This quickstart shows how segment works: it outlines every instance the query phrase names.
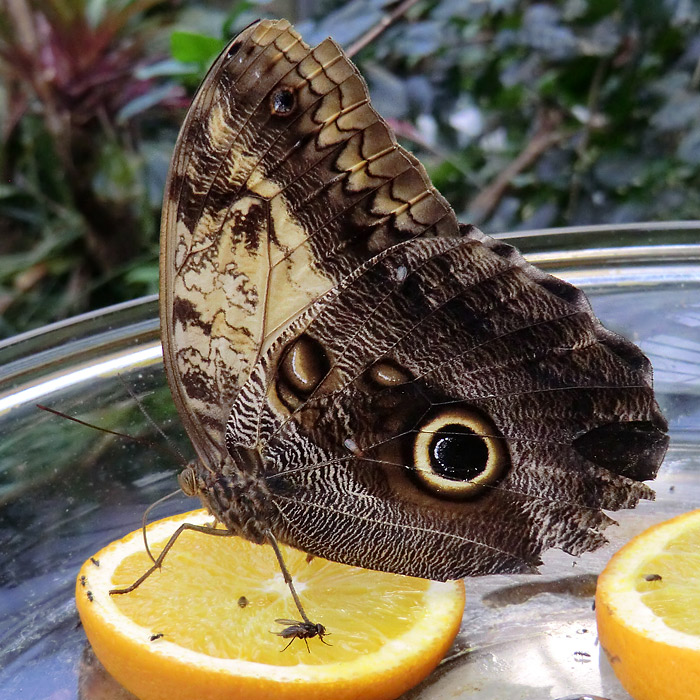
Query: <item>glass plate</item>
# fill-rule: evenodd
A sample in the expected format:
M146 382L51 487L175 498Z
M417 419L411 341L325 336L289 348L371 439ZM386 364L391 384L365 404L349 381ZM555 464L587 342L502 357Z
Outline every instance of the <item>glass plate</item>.
M38 402L98 425L163 444L163 440L137 407L134 395L187 459L193 454L180 426L162 372L156 298L147 298L62 323L0 343L0 688L0 698L103 699L132 697L109 679L91 655L77 617L73 598L76 573L84 560L107 543L138 527L145 507L175 487L181 460L164 450L89 429L37 409ZM467 605L461 631L448 657L424 683L404 697L413 699L458 698L537 700L589 694L615 700L628 700L598 648L592 602L597 574L620 544L652 524L700 506L700 474L698 467L700 431L700 223L679 223L523 232L509 238L535 263L585 289L604 325L636 341L653 361L658 398L671 426L672 444L656 484L657 500L615 515L620 527L608 529L611 545L577 559L556 551L547 553L540 575L486 577L467 580ZM197 507L183 496L158 509L155 518Z

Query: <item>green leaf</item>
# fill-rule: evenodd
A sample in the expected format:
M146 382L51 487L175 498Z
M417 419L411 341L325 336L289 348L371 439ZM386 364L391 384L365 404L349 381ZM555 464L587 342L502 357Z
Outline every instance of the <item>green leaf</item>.
M119 111L116 116L116 122L121 125L138 115L158 105L177 93L177 86L172 83L166 83L147 92L135 98L124 105Z
M127 271L124 276L124 281L130 285L138 285L144 287L150 292L157 292L159 284L159 270L158 261L153 261L155 262L138 264Z
M209 63L220 52L223 47L223 42L219 39L199 34L179 31L172 33L170 42L172 56L179 61L186 63Z

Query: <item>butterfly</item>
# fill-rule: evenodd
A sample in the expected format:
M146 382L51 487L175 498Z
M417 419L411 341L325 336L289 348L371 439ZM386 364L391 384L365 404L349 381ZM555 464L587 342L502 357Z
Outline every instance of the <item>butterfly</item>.
M191 106L177 142L166 189L162 225L160 310L165 369L174 400L198 458L180 474L183 491L197 495L225 530L259 543L280 541L317 556L362 567L440 580L476 575L535 571L547 547L579 554L604 544L603 529L613 521L603 511L631 507L654 492L642 482L654 478L668 446L667 425L653 396L651 364L636 346L601 326L582 291L533 267L513 248L458 220L446 200L437 192L420 162L398 144L389 126L372 107L365 82L338 45L329 38L311 49L287 21L261 21L247 28L226 47L207 74ZM316 628L304 615L297 629Z

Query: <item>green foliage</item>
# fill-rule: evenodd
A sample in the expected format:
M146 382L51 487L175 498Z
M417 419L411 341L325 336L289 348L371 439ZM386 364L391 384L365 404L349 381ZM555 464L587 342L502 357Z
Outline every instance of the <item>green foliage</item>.
M555 225L689 218L698 218L697 192L700 181L700 96L698 90L700 7L696 3L587 0L544 3L507 0L421 2L355 59L368 79L375 103L381 103L390 86L392 124L426 163L435 182L464 219L476 222L490 232ZM342 20L344 41L349 45L364 32L363 18L376 11L379 2L354 0L304 26L304 34L315 40Z
M700 4L678 0L563 0L557 3L511 0L421 0L354 58L369 82L375 106L390 121L405 144L417 152L462 219L471 220L490 232L556 225L697 218L700 199ZM183 109L214 56L229 37L269 9L253 1L171 3L165 0L16 0L0 11L0 120L2 138L0 212L0 336L86 309L157 290L157 227L163 180ZM326 0L316 3L316 15L295 23L307 42L314 44L330 35L347 47L377 25L398 3L385 0ZM44 50L32 53L31 31Z
M223 41L215 38L189 32L176 31L171 36L171 51L173 58L184 63L193 63L197 64L200 70L205 70L207 66L211 64L223 47Z
M160 25L172 11L163 0L117 0L107 3L100 0L13 0L0 8L0 100L5 106L0 124L3 146L0 157L3 181L11 183L0 198L0 337L108 303L128 299L156 289L151 282L131 281L128 273L135 260L154 257L160 199L153 200L146 176L153 176L144 159L144 145L163 143L169 152L181 108L186 104L183 88L172 82L139 73L156 59Z

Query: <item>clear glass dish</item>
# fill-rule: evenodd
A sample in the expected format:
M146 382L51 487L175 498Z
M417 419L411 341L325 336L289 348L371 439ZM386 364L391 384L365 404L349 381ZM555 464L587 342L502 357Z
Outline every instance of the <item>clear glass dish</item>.
M75 577L82 562L103 545L139 526L144 508L174 488L182 460L153 447L89 429L37 409L40 403L100 426L164 444L138 408L135 395L187 459L193 453L175 413L163 374L155 298L148 298L62 323L0 343L0 688L0 698L50 698L58 700L133 697L101 675L79 623L73 600ZM653 362L657 395L671 426L671 447L656 484L657 500L615 515L620 527L608 529L611 545L577 560L557 551L548 553L539 576L496 576L467 580L467 605L461 631L452 650L436 672L405 698L472 698L535 700L590 694L614 700L628 700L598 648L592 604L596 576L616 548L649 525L700 505L700 222L523 232L509 237L533 262L585 289L603 323L637 342ZM197 507L183 496L158 509L156 517Z

